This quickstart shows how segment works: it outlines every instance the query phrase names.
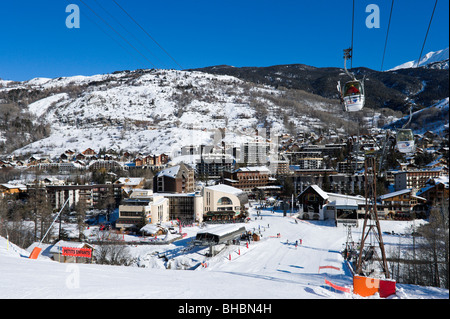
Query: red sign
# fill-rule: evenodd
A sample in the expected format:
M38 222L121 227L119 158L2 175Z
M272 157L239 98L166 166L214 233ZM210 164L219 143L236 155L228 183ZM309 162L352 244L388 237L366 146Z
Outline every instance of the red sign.
M65 256L81 257L90 258L92 257L92 250L88 248L80 248L66 247L62 247L62 255Z

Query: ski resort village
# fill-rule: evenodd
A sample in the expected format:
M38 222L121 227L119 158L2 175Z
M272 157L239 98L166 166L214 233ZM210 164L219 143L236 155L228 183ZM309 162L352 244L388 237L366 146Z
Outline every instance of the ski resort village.
M46 144L61 144L60 148L33 143L1 159L1 264L2 282L0 289L2 297L58 298L62 297L89 298L326 298L448 298L448 227L448 122L438 134L431 131L413 135L414 149L404 153L390 130L379 129L358 135L305 132L293 135L257 126L236 138L229 139L227 129L199 130L208 137L204 144L189 144L161 153L140 152L133 149L134 139L123 139L132 150L113 148L74 148L73 139L77 139L80 145L97 145L104 139L91 131L92 139L79 136L57 141L67 129L51 133ZM447 98L438 106L449 108ZM195 129L183 131L193 136L197 133ZM43 104L41 100L28 105L32 110L37 103ZM134 130L122 133L136 135ZM66 141L72 148L64 148Z
M223 65L190 69L148 68L117 71L102 74L53 77L36 77L23 81L0 79L0 299L122 299L183 300L170 306L173 314L212 316L222 314L274 314L277 310L271 299L323 299L380 300L393 299L449 299L449 144L448 49L423 53L417 61L402 60L397 67L381 71L351 66L353 47L343 50L342 67L314 67L302 64L275 65L270 67L238 67ZM215 307L206 306L210 300L228 300ZM123 13L127 11L113 0L112 5Z

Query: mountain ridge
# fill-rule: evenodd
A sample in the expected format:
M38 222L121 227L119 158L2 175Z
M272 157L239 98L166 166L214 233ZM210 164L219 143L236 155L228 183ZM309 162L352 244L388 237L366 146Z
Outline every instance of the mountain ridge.
M228 75L215 75L194 71L160 70L146 70L124 71L86 77L82 76L68 77L14 83L0 89L0 99L9 101L9 107L15 109L15 115L29 114L29 120L35 124L46 123L51 124L51 133L38 140L30 138L27 145L6 149L16 150L16 154L40 152L60 154L68 148L109 148L114 147L139 152L171 153L185 144L209 143L214 130L227 128L229 142L243 141L260 126L286 132L286 128L325 129L324 117L328 117L331 109L339 112L339 102L308 93L277 89L244 81ZM3 108L0 119L4 118L4 130L8 127L7 122L10 117ZM345 127L346 119L336 119L336 128ZM14 137L10 137L5 144L14 142Z
M366 106L373 109L388 108L398 111L407 112L410 106L404 101L416 103L418 109L427 107L449 96L448 89L449 79L447 70L422 68L416 69L404 69L382 72L363 67L350 69L360 80L365 78L366 96ZM278 65L266 67L235 67L213 66L194 70L214 74L229 75L258 84L270 85L276 88L282 86L291 89L299 89L331 99L338 99L338 93L336 87L338 81L344 82L350 79L345 74L344 69L335 67L326 67L320 68L305 66L301 64L291 64L287 65Z
M435 64L439 64L441 69L448 69L449 67L448 63L449 59L449 48L444 49L440 50L434 52L432 51L424 55L421 59L419 64L417 65L418 60L409 61L390 69L389 71L393 71L406 68L426 67Z
M211 143L212 130L226 128L231 141L240 141L241 137L255 131L258 126L294 133L300 131L334 134L354 129L349 123L370 113L379 112L385 115L385 122L391 122L407 114L411 105L417 110L424 109L448 97L448 71L423 67L380 72L365 68L355 68L351 70L359 78L365 78L367 103L362 112L349 117L342 112L336 88L337 80L344 81L348 78L342 68L331 67L319 68L302 64L287 64L265 67L238 67L222 65L190 70L145 69L117 71L109 74L50 78L34 78L24 82L0 81L0 153L19 152L45 152L62 153L65 148L107 147L128 148L133 140L133 150L139 152L172 152L184 143ZM11 127L18 127L21 137L11 133Z

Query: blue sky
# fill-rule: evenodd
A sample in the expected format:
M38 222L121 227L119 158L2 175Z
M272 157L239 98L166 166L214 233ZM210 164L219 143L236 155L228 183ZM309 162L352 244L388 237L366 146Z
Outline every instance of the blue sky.
M115 0L185 69L224 64L236 66L264 66L299 63L320 67L343 67L343 49L351 46L352 0L317 0L313 1L277 0ZM52 77L108 73L120 70L157 67L180 69L178 65L162 50L111 0L24 0L20 1L2 1L0 8L0 78L20 81L38 77ZM385 70L408 61L418 59L435 0L395 0L384 66ZM363 66L380 71L391 0L355 0L355 18L353 67ZM449 47L449 1L439 0L423 54ZM77 4L80 9L80 28L67 28L65 23L68 15L65 8L70 4ZM380 10L380 28L366 28L366 18L371 14L366 12L368 4L377 4ZM137 52L82 3L88 5L141 53ZM105 8L114 18L104 11L101 7Z

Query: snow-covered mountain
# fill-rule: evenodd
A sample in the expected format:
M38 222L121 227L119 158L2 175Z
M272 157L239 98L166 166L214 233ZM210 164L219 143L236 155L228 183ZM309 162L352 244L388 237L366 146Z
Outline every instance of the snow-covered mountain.
M416 111L411 114L412 118L408 128L411 128L415 134L423 134L428 131L431 131L439 135L443 134L446 129L448 129L449 121L449 98L445 98L430 106L426 108ZM409 118L409 113L408 115L389 124L384 127L390 129L396 128L400 128L408 122Z
M363 67L359 67L352 70L358 79L365 77L365 90L366 94L365 109L370 109L378 110L383 108L409 113L409 106L407 102L412 100L421 108L428 107L449 96L448 90L449 82L448 70L440 68L445 62L434 62L426 67L418 68L400 69L390 72L384 72L373 70ZM218 75L227 75L258 84L265 84L274 87L282 87L301 90L330 99L338 99L338 94L336 88L336 83L345 81L344 70L340 68L326 67L317 68L301 64L289 64L264 67L238 67L216 66L197 69L205 72Z
M448 48L434 52L430 52L423 56L420 61L417 67L417 60L407 62L397 66L388 71L395 71L393 70L412 68L426 66L443 69L449 69L449 48Z
M299 65L289 65L266 68L234 68L226 67L201 70L144 70L124 71L88 76L77 76L54 78L35 78L25 82L0 81L0 154L7 154L40 154L58 156L68 149L82 152L85 148L123 150L152 154L165 153L173 156L184 145L212 144L215 129L225 129L225 143L237 145L254 137L257 128L264 127L273 131L294 133L300 131L334 136L338 133L349 133L348 116L343 113L337 97L336 84L339 79L340 70L336 68L316 68ZM406 70L399 70L395 72L378 72L367 69L361 69L368 79L366 89L368 100L363 113L370 109L388 108L405 111L407 101L414 101L420 110L448 97L448 73L444 74L445 70L411 69L413 74L405 74ZM392 122L398 118L386 118L384 122ZM427 55L430 62L438 55Z
M23 110L33 114L36 122L42 122L51 124L51 132L49 136L29 144L15 153L40 153L56 156L68 149L83 150L89 147L95 149L123 149L148 153L163 153L171 154L185 145L207 143L212 141L214 130L226 128L225 142L239 143L253 136L257 127L261 126L268 127L279 132L285 132L288 125L308 130L317 127L323 128L327 125L316 117L320 112L327 114L332 110L340 110L338 101L330 100L307 93L293 101L287 94L287 90L276 89L268 86L258 85L225 75L214 75L196 71L151 70L124 71L101 75L64 77L54 79L38 78L23 82L8 82L0 89L0 93L12 100L11 94L21 95L21 101L28 101ZM286 106L288 98L291 104Z

